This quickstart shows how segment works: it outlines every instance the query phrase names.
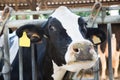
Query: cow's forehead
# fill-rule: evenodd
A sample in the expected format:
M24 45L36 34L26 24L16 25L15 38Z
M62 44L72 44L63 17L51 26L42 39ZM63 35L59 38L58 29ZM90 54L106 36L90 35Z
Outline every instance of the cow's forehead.
M79 31L78 18L81 17L71 12L68 8L64 6L60 6L60 7L55 10L55 11L51 16L58 19L61 23L64 29L66 29L66 31L70 37L71 37L73 41L80 40L80 39L83 40L84 39L82 35Z

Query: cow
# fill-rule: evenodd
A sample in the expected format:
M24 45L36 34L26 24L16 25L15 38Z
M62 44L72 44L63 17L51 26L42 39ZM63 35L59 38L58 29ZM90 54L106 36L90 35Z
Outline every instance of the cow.
M117 44L115 34L112 34L111 40L112 50L111 49L112 53L112 67L114 71L114 78L118 78L118 74L119 62L119 56L120 52L118 51L117 50ZM101 79L104 80L106 79L106 75L107 65L107 60L106 60L108 57L108 43L106 43L105 51L103 53L102 51L99 44L98 49L98 53L100 54L100 58L102 66Z
M61 6L55 10L50 16L47 21L43 22L42 24L38 26L31 24L27 24L19 27L16 31L16 34L20 39L25 31L27 35L30 40L30 42L35 44L36 47L35 47L37 66L37 75L39 80L62 80L66 71L75 72L79 71L77 70L92 68L90 67L94 66L99 57L94 48L94 46L95 46L103 42L104 42L106 37L104 32L102 30L95 28L87 28L86 25L87 25L83 18L71 12L68 8L64 6ZM23 47L23 55L24 59L23 60L23 64L25 64L23 68L24 74L23 72L24 78L26 80L31 80L30 60L30 56L31 52L30 53L30 48L27 48ZM11 72L11 80L18 80L19 77L18 72L18 53L11 65L13 69ZM100 42L98 43L93 41L96 35L97 39L94 40L96 41Z
M112 50L111 48L112 58L112 65L114 76L114 78L119 78L118 72L119 68L118 70L119 66L119 62L120 50L119 51L120 47L120 43L119 39L120 41L119 36L120 32L118 31L119 29L119 27L118 27L120 24L112 24L112 29L111 42L111 46ZM108 70L107 66L108 68L107 64L108 60L107 61L108 57L108 43L106 38L106 41L100 45L98 47L98 53L100 54L101 66L102 66L101 69L102 69L101 74L101 79L104 80L107 78L107 68ZM107 32L106 24L100 24L99 23L98 28L104 30L102 31Z

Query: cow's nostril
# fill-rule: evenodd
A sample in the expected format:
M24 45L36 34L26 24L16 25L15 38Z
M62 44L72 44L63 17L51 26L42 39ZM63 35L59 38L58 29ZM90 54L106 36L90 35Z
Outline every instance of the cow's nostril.
M79 49L77 48L72 49L76 52L79 52Z

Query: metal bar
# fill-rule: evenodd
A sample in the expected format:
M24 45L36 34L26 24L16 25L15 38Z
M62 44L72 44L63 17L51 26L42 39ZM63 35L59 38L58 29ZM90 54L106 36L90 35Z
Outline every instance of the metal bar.
M99 60L100 62L99 58L98 61L97 61L95 66L93 67L94 75L94 80L100 80L99 74L100 76L99 67Z
M109 10L119 10L120 8L120 6L115 6L117 7L103 7L104 9Z
M35 54L36 54L35 51L35 44L32 43L31 48L31 55L32 67L32 80L37 80L36 65Z
M23 80L23 56L22 58L23 51L22 47L19 47L19 80Z
M107 25L107 31L108 35L107 33L108 37L108 54L109 52L108 57L108 68L109 76L109 80L114 80L113 77L112 62L112 55L111 42L111 32L112 34L111 28L111 24L109 22Z
M48 19L39 19L41 20L37 19L35 20L20 20L8 21L6 24L9 28L16 27L18 28L23 25L28 24L32 24L39 25L40 27L41 23L42 23Z
M100 24L115 23L120 23L120 15L118 16L105 16L104 21L103 21L102 17L98 16L96 19L95 23ZM83 17L85 20L86 22L88 19L88 17Z
M4 49L5 53L4 51L4 57L6 61L7 59L8 62L7 64L7 62L5 61L4 62L4 71L9 73L5 74L4 75L4 80L10 80L10 72L7 71L10 71L10 67L9 64L8 64L9 63L10 63L9 50L9 45L8 36L9 30L8 32L8 27L6 26L4 30Z
M94 80L99 80L100 79L99 74L100 76L99 67L100 59L97 60L99 61L97 61L95 66L93 67L94 75ZM94 48L98 49L97 46ZM97 51L96 49L97 53L99 52Z
M4 52L3 51L3 47L0 47L0 61L2 57Z
M23 25L28 24L33 24L41 26L39 25L45 21L47 21L47 19L36 19L34 20L18 20L8 21L6 24L6 26L10 27L8 28L17 27L18 28ZM103 24L110 23L120 23L120 16L107 16L104 18L104 22L102 18L103 17L97 17L96 21L94 22L98 24L105 23ZM85 20L86 22L88 19L88 17L83 17Z

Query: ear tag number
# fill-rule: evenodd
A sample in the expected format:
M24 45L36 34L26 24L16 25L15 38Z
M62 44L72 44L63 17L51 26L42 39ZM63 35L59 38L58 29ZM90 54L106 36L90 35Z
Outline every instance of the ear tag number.
M27 36L26 32L23 32L23 34L21 38L19 40L19 46L24 47L30 47L30 40Z

